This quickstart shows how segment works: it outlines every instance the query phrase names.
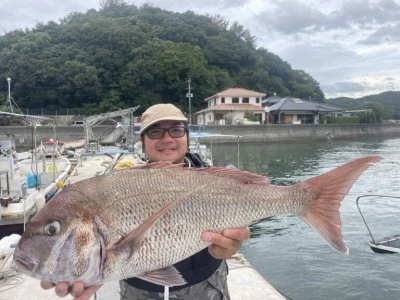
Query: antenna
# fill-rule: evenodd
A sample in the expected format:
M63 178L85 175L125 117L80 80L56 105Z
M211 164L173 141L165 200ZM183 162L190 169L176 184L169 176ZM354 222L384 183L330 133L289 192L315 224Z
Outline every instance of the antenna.
M188 94L187 92L186 97L188 97L189 103L189 127L192 124L191 119L192 115L191 110L191 96L192 98L193 94L191 94L191 79L189 76L188 85Z
M11 113L14 113L13 108L11 101L11 91L10 87L11 83L11 78L7 78L8 84L8 98L7 102L9 103L11 111Z

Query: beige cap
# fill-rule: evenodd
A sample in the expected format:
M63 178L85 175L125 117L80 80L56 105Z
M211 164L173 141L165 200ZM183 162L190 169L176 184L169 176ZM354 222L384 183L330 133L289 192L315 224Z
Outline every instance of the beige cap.
M188 122L188 119L184 115L180 109L175 106L171 104L157 104L150 107L142 114L141 122L140 135L148 128L152 125L162 121L179 121Z

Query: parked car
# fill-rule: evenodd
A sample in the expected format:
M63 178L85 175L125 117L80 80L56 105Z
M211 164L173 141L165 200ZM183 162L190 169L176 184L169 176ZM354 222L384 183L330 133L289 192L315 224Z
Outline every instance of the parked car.
M84 126L85 124L85 122L80 120L76 121L75 121L70 125L75 126Z

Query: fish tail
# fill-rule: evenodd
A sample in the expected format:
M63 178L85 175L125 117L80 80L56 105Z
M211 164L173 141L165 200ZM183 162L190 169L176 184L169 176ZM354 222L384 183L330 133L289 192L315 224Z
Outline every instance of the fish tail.
M348 254L349 252L342 235L341 230L341 225L339 208L341 202L359 176L373 163L381 159L379 156L370 156L355 160L321 175L312 178L298 184L301 188L305 188L312 191L314 200L307 203L303 209L296 214L300 218L316 231L331 247L342 253Z

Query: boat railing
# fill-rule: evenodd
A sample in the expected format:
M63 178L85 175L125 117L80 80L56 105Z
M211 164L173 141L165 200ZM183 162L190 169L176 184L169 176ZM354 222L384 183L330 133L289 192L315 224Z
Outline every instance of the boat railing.
M10 188L9 175L9 171L7 170L0 170L0 196L3 196L4 191L6 191L6 194L9 195L10 193ZM2 183L2 176L5 175L5 180L6 188L7 189L3 190Z
M359 203L360 199L370 197L388 198L393 199L400 199L400 197L384 195L364 195L357 197L356 202L357 207L361 217L367 229L372 240L369 244L372 250L377 253L400 253L400 235L397 234L379 239L379 240L375 239L370 228L367 223L366 219L361 211Z

